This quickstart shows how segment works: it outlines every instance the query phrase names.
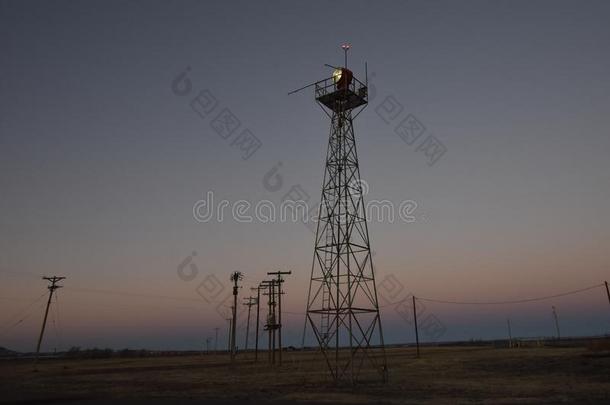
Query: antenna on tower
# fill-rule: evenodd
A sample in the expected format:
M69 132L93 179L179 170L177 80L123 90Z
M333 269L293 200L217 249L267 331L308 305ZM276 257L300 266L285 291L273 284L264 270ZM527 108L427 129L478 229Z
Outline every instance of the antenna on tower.
M329 67L336 70L341 68L334 66L333 66L329 64L324 64L324 66Z
M315 83L312 83L297 89L289 92L288 95L290 95L296 93L309 87L313 86L318 82L313 82Z
M348 51L351 47L352 46L346 43L344 44L342 44L341 47L344 51L345 57L345 62L344 67L347 68L347 55Z

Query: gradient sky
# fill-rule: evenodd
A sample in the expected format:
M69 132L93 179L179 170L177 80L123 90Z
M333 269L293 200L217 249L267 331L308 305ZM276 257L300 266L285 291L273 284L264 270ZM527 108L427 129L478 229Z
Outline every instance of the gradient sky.
M244 287L254 286L269 270L292 269L286 283L287 343L299 345L313 248L313 235L302 223L198 223L192 216L193 204L212 189L217 199L278 202L293 184L300 184L315 200L319 199L329 124L309 90L287 97L287 91L330 75L325 63L342 64L341 42L351 42L350 64L360 78L367 60L371 90L371 105L355 121L362 177L371 185L366 199L415 200L415 223L370 223L378 281L391 275L416 296L465 301L508 300L548 295L598 284L610 277L610 217L607 212L610 190L610 80L610 4L604 1L312 2L7 1L0 1L0 269L0 346L33 351L42 315L41 300L27 307L46 290L41 274L67 275L43 348L102 347L199 349L217 326L223 343L227 322L195 291L204 277L214 274L226 285L231 271L245 272ZM514 336L553 336L552 305L556 306L564 336L609 333L610 311L604 289L598 288L578 295L530 304L475 307L425 303L425 311L436 316L447 329L441 340L506 337L506 317L512 318ZM191 98L174 95L170 83L189 66L193 92L207 89L264 143L247 161L188 106ZM375 111L389 95L403 106L401 118L412 113L448 150L432 167L421 152L403 142ZM412 328L391 308L382 309L386 340L390 343L413 341ZM200 274L190 283L177 277L177 266L192 252ZM283 188L272 192L263 187L263 177L280 161Z

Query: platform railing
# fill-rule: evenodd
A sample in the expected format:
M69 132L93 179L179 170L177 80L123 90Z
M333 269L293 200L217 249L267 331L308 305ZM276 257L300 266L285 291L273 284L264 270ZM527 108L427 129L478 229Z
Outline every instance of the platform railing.
M316 82L315 85L315 97L318 98L334 92L338 90L337 86L335 82L332 77ZM367 96L367 86L360 81L354 77L347 88L354 93L364 98L368 97Z

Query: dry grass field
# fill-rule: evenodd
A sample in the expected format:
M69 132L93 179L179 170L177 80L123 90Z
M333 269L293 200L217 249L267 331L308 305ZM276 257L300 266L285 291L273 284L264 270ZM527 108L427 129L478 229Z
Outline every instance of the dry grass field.
M283 367L268 369L263 352L261 364L253 365L247 354L242 354L233 370L227 366L227 355L208 355L181 357L43 360L35 370L32 360L8 360L0 362L0 383L1 401L8 402L66 401L92 399L115 400L119 399L130 400L141 399L222 400L240 403L295 402L358 403L478 403L501 404L546 403L610 403L610 351L581 348L557 348L551 347L514 349L483 347L450 347L446 348L424 348L419 360L411 348L388 349L389 383L364 383L354 387L333 385L328 379L325 368L317 354L309 352L285 352Z

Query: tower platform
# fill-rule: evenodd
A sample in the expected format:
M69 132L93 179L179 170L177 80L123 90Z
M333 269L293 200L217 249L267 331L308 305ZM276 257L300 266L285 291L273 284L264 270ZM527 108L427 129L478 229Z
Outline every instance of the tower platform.
M346 88L340 89L332 78L329 78L315 83L315 96L316 100L334 112L350 110L368 103L368 87L354 77Z

